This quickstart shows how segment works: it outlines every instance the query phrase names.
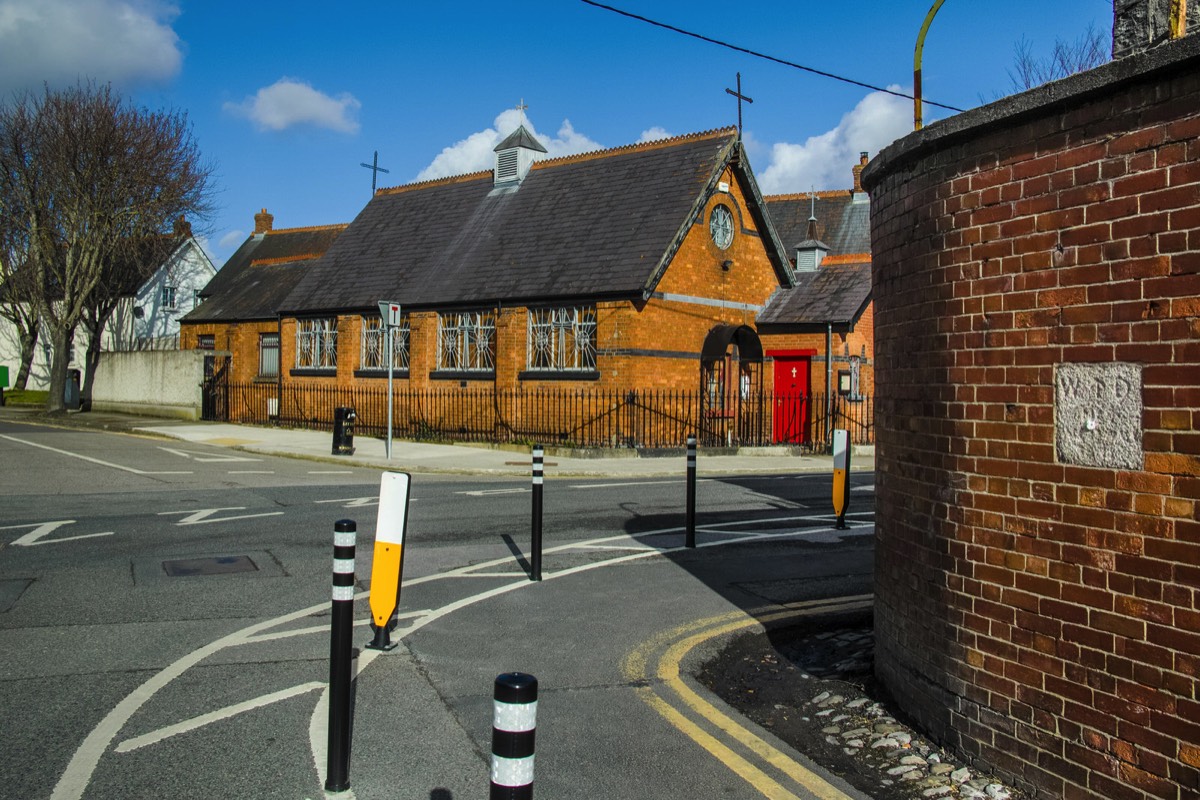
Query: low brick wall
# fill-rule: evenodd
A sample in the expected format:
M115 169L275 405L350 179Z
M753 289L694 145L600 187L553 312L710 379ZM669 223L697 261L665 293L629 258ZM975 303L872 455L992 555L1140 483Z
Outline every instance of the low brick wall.
M936 736L1042 798L1180 798L1200 796L1200 610L1200 521L1200 141L1200 37L1194 36L928 127L885 149L862 176L872 198L876 332L877 451L876 673L905 709Z

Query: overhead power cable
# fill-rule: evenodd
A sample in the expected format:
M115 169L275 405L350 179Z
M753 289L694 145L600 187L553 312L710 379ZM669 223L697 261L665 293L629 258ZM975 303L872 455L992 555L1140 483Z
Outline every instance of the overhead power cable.
M915 99L912 95L883 87L877 86L796 63L686 30L592 0L580 0L585 4L661 28L742 53L821 76L875 91L911 100ZM922 103L961 113L964 109L923 99Z

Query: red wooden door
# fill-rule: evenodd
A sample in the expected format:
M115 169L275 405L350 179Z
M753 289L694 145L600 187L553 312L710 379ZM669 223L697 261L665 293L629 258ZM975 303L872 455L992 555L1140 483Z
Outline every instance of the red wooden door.
M774 442L779 443L803 444L809 441L810 409L810 369L811 355L774 354Z

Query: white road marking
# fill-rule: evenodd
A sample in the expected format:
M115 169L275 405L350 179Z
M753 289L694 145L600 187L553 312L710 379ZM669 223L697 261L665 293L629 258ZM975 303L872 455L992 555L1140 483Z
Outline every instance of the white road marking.
M264 459L243 456L224 454L199 453L160 446L158 449L189 459L202 463L233 462L260 462Z
M532 492L531 488L516 488L498 489L484 490L462 491L456 492L454 494L481 497L499 495L525 493Z
M852 486L851 489L852 492L875 492L875 484L864 484L857 486Z
M7 435L0 434L0 438L57 453L62 455L119 470L140 475L191 475L193 471L147 471L116 464L80 454Z
M373 495L364 497L321 500L313 501L317 504L343 503L345 508L378 505L378 496Z
M685 479L679 479L650 481L639 481L612 483L582 484L570 485L570 489L596 489L615 488L637 486L682 484L685 483ZM709 482L713 479L697 479L697 483Z
M78 535L42 541L42 539L64 525L75 524L76 520L62 520L22 525L2 526L0 530L23 528L29 527L34 529L29 533L22 536L10 543L15 546L30 546L52 544L83 539L114 535L114 532L104 532Z
M180 511L158 512L158 515L174 515L183 514L188 515L175 524L181 526L186 525L203 524L269 516L282 515L282 511L227 516L212 518L213 514L223 511L242 511L246 507L227 507L223 508L201 509L193 511Z
M243 644L253 644L261 642L283 639L302 635L317 634L329 634L330 626L326 624L322 625L283 631L272 634L264 634L247 639ZM418 611L403 613L396 615L397 619L417 618L431 612L427 609ZM369 617L364 617L353 622L355 627L368 627L373 620Z
M230 470L226 473L231 475L250 474L274 475L276 471L272 470Z
M576 549L595 550L617 550L640 551L651 551L659 549L648 546L628 545L598 545L580 545Z
M117 753L126 753L240 714L255 709L326 687L325 682L311 682L274 692L240 703L229 706L123 741L114 748Z

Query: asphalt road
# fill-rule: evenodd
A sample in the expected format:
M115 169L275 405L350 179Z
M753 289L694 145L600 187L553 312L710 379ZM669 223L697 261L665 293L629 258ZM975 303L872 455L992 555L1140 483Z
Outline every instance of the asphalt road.
M113 434L0 423L0 761L4 798L314 797L321 796L332 525L340 517L359 522L359 589L367 589L380 472L247 454L219 447ZM653 709L626 659L653 636L694 622L773 603L801 603L869 591L871 473L853 475L852 532L830 533L829 475L704 478L697 488L701 549L680 550L685 484L679 479L546 481L544 514L546 582L527 581L531 490L526 480L415 475L406 545L399 649L381 657L371 650L360 655L352 787L358 797L471 798L486 792L491 680L500 670L521 669L539 674L554 712L539 729L539 797L632 797L759 796L763 790ZM364 624L369 614L361 596L355 618Z

